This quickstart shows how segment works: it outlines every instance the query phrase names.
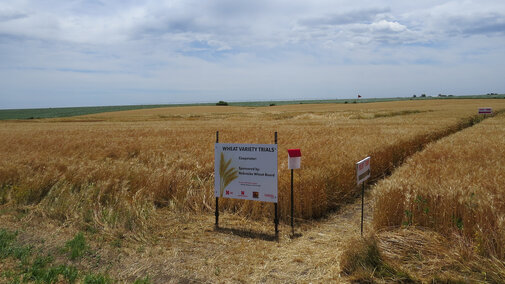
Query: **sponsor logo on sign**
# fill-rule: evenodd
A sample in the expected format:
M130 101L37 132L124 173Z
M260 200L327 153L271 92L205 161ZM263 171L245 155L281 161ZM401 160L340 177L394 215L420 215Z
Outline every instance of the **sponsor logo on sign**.
M253 192L253 198L259 198L259 192Z

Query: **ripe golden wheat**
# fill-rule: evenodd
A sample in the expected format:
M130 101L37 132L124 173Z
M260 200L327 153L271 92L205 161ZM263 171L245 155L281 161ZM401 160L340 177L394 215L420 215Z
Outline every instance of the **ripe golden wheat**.
M382 181L374 188L374 205L373 223L376 230L401 226L418 226L430 228L453 240L464 240L480 255L497 257L505 260L505 179L505 115L500 116L488 119L477 125L440 140L430 145L423 151L413 156L389 178Z
M500 100L449 100L445 101L413 101L361 104L296 105L254 108L226 107L206 107L170 108L101 114L72 118L26 121L0 121L0 205L5 206L37 206L42 213L52 218L113 231L142 229L159 206L182 212L212 211L214 199L214 151L215 131L220 130L220 141L228 143L273 143L275 130L279 136L279 211L281 218L287 218L289 213L289 172L287 168L287 148L301 148L303 155L302 168L295 173L295 218L310 218L322 216L331 209L354 198L357 194L354 174L354 163L368 155L372 156L372 178L378 178L389 172L406 157L422 148L424 144L452 132L472 122L471 117L480 105L505 108L505 103ZM274 212L270 203L223 199L219 207L255 218L271 218Z

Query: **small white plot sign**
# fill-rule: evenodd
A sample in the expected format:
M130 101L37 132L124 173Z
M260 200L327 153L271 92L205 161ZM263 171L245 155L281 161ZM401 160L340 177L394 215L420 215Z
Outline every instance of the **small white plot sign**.
M356 163L357 185L358 183L358 185L363 182L369 178L371 173L370 168L370 157L368 157Z
M215 143L215 197L241 199L271 202L277 202L278 198L277 144L243 144Z
M488 107L484 107L486 108L479 108L479 112L477 113L482 114L492 114L492 108Z

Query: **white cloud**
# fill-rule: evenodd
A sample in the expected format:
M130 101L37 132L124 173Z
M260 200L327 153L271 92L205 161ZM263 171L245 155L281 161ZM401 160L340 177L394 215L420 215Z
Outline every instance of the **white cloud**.
M380 20L382 21L372 23L371 26L371 30L374 32L401 32L407 30L407 27L397 22L392 22L384 20Z
M345 96L362 86L368 86L371 96L410 94L425 85L434 90L443 86L449 93L451 89L463 93L505 91L505 82L487 73L500 74L501 68L496 63L505 61L505 1L424 1L420 2L390 1L287 1L183 0L165 1L38 1L25 0L0 3L0 82L0 107L29 106L29 97L36 93L47 97L47 105L100 104L150 103L186 100L216 100L223 96L230 100ZM473 85L457 83L467 72L480 79L478 74L488 74L485 79L472 81ZM388 72L408 83L398 84L393 88L384 72ZM26 98L17 103L11 96L12 92ZM56 99L51 100L52 94L72 94ZM442 81L430 74L437 74L446 80ZM108 94L94 97L89 94ZM124 98L121 93L130 94Z

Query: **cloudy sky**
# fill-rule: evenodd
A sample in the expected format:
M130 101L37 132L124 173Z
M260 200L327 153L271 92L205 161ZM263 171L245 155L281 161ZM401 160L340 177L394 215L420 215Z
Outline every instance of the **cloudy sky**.
M230 101L354 98L358 92L364 97L410 96L423 93L434 96L440 93L463 95L505 91L505 0L433 1L378 0L370 1L324 0L309 1L293 0L261 0L247 1L237 0L111 1L89 0L0 0L0 109L13 108L174 103Z

